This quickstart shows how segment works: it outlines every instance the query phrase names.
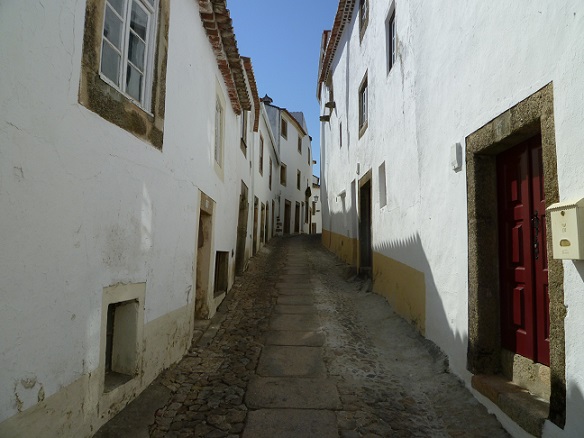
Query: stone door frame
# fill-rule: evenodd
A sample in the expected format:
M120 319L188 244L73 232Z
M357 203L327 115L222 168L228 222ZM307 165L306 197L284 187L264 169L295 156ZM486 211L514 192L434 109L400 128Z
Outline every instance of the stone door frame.
M550 83L466 137L466 155L467 189L469 285L468 307L469 331L467 358L467 369L474 374L501 374L501 352L498 243L496 155L539 133L542 138L545 195L547 206L559 201L553 102L553 84ZM565 316L563 281L564 276L562 262L551 258L551 232L548 232L550 319L550 359L551 389L549 419L560 427L564 427L566 411L565 348L564 320Z

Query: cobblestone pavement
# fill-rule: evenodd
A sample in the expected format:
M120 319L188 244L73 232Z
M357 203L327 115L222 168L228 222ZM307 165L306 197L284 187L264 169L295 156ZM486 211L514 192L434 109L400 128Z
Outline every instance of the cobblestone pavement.
M449 373L446 359L438 349L415 332L412 326L396 316L383 298L367 291L368 282L355 278L346 280L347 267L323 248L315 237L301 236L273 240L251 261L249 270L236 283L210 328L193 345L183 360L165 372L158 380L171 391L170 401L157 410L149 432L151 437L259 438L264 437L487 437L492 438L508 436L496 420L472 396L458 379Z

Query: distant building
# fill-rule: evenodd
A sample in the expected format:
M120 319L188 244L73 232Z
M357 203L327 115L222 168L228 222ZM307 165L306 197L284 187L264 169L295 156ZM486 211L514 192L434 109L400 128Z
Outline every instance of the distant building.
M322 208L320 192L320 178L313 175L312 189L311 208L312 221L311 230L311 234L322 234Z
M279 176L280 192L280 202L279 219L283 235L291 234L310 233L310 201L311 195L312 161L311 139L308 133L303 113L291 113L285 109L274 105L272 99L266 95L262 100L270 121L271 127L275 137L280 158L280 172Z

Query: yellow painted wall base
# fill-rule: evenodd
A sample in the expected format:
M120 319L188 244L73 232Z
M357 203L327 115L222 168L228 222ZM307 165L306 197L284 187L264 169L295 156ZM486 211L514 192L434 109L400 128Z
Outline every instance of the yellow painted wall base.
M0 423L0 438L52 437L75 438L90 437L103 425L143 391L161 371L182 358L190 345L194 310L193 305L188 305L145 324L144 329L142 364L140 372L135 378L108 393L103 393L103 370L98 368L89 373L32 407Z
M413 323L421 334L425 334L426 303L425 280L423 273L393 259L375 252L373 254L373 291L385 297L386 297L396 313Z
M423 273L393 259L373 251L373 290L386 298L396 313L414 324L421 334L425 335L426 303L425 278ZM341 259L352 266L358 267L358 240L323 229L322 236L322 244Z
M322 234L322 242L324 246L339 257L343 261L354 266L357 266L358 260L358 239L352 238L339 234L323 229Z

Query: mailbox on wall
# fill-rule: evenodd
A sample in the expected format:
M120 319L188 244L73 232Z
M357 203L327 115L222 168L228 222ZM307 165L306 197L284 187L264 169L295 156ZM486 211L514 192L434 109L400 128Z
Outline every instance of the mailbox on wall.
M551 220L551 224L553 251L553 259L561 259L584 260L584 198L578 200L556 203L546 209L550 212Z

